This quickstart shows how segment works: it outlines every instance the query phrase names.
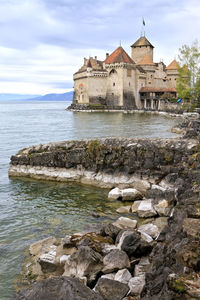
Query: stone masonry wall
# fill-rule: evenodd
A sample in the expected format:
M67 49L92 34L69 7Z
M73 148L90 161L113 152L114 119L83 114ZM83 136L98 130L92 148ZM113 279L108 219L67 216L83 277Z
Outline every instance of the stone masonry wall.
M9 172L10 176L25 176L51 179L61 181L69 181L67 180L82 181L83 177L88 177L87 183L92 184L95 182L105 182L104 186L110 187L113 183L113 179L120 178L118 183L130 183L134 178L145 179L153 178L154 181L159 181L169 173L174 173L181 172L184 163L188 162L188 157L193 154L199 143L194 140L168 139L124 139L109 138L105 139L93 140L69 141L61 142L29 147L20 151L15 155L11 157L11 163ZM44 173L49 170L48 174Z

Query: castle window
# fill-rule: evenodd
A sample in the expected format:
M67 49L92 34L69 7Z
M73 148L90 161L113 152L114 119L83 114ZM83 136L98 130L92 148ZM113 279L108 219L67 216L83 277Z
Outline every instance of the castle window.
M115 82L113 82L113 86L115 86Z
M129 85L130 87L130 83L129 81Z
M164 80L163 78L163 82L166 82L165 78Z
M110 75L118 72L115 71L117 70L112 69L109 74Z
M151 84L151 82L147 82L150 84Z
M127 69L127 77L131 77L132 73L131 75L131 69Z

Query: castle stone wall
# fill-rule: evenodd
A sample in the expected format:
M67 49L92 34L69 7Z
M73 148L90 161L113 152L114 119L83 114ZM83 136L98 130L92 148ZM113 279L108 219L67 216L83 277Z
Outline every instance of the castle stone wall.
M153 60L153 48L149 46L138 46L136 47L132 47L132 58L135 63L138 63L145 55L149 55L152 60Z

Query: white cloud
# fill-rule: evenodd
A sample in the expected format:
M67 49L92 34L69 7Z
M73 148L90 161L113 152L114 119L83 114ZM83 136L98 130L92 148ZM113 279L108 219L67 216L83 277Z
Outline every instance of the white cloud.
M106 52L112 52L119 44L120 39L126 51L130 54L130 46L140 35L143 16L146 22L145 30L147 37L155 47L154 51L155 61L163 59L166 64L170 63L174 58L182 44L189 44L199 36L200 26L200 0L150 0L113 0L112 2L105 0L56 0L0 0L0 6L1 16L0 25L0 92L40 93L64 91L73 86L72 75L82 64L84 56L92 56L96 55L103 60Z

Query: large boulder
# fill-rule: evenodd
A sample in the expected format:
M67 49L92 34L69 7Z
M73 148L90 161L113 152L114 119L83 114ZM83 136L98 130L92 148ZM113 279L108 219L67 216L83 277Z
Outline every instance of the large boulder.
M48 253L44 253L39 256L38 261L41 266L41 269L43 273L47 273L56 271L57 266L56 265L56 251L57 247L55 245L51 245L50 248L51 249Z
M153 245L147 242L142 239L140 234L135 231L126 231L125 233L124 231L119 241L118 245L119 249L120 249L126 252L129 257L141 257L149 254L152 250Z
M141 202L138 207L138 211L137 212L139 217L145 218L152 217L157 215L157 213L153 207L152 200L150 199L146 200L141 201Z
M119 239L118 248L126 252L128 255L129 256L133 254L139 246L140 244L140 234L139 234L135 231L124 231Z
M175 194L174 189L168 187L164 187L156 185L152 185L152 189L148 190L146 196L146 197L150 199L155 199L160 200L165 199L171 203L174 199L175 198Z
M102 271L104 273L111 273L118 270L131 267L130 266L130 262L129 258L125 252L118 249L116 250L112 250L104 257L103 261L104 267Z
M103 259L101 255L89 247L87 245L86 247L82 247L78 249L78 251L70 256L67 260L65 264L65 271L63 275L64 276L79 277L77 278L87 277L89 283L95 280L97 274L102 270L103 266Z
M142 201L140 200L136 201L133 203L131 210L132 208L132 213L137 213L138 209L139 206Z
M116 280L123 283L128 284L129 281L132 277L131 273L126 269L123 269L119 270L116 274L115 273L114 280Z
M133 296L140 296L141 293L145 284L145 276L137 276L139 277L134 277L130 279L129 284L128 284L130 289L129 294Z
M122 201L132 201L136 200L141 199L143 198L142 194L137 190L133 188L126 188L128 189L123 189L122 192Z
M118 281L105 278L100 278L97 283L95 287L95 291L99 293L102 297L105 300L122 300L127 294L129 290L129 288L127 284L122 283Z
M139 263L135 265L134 274L135 277L141 276L146 274L145 273L149 270L150 266L150 262L148 257L142 257Z
M100 234L103 236L108 236L112 238L114 242L120 230L119 228L110 223L108 224L103 225L102 230L101 228Z
M157 226L152 224L153 223L146 223L148 224L141 225L138 229L139 232L141 233L145 233L149 235L150 236L155 239L159 234L159 231Z
M152 243L153 242L153 238L149 235L144 232L140 232L141 234L141 238L142 240L147 242L148 243Z
M134 220L129 218L123 217L121 217L117 219L113 224L115 226L116 226L121 229L128 228L135 229L137 225L137 220Z
M37 256L43 253L51 251L51 246L57 243L57 241L55 237L48 237L48 238L38 241L34 243L29 247L29 251L31 255Z
M26 290L20 292L15 295L13 300L51 300L64 300L62 299L69 300L103 300L103 298L97 293L93 291L87 287L76 278L71 278L61 276L63 277L53 277L36 283Z
M122 198L122 191L118 188L117 187L113 189L109 192L108 197L109 200L117 200Z
M164 199L159 201L158 202L158 203L153 205L153 207L160 217L161 216L170 216L171 208L172 208L168 201Z

